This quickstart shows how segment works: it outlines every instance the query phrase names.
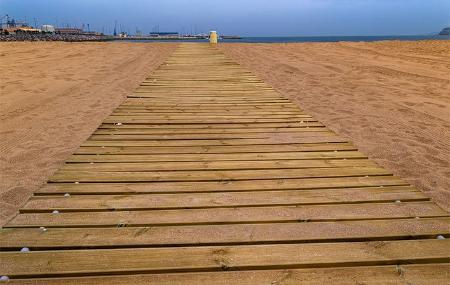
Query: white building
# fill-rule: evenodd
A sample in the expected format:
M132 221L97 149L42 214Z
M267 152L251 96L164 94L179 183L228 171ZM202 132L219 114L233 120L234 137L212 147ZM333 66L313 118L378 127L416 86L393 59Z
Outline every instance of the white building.
M42 32L53 33L55 33L55 27L52 25L42 25L42 29L41 27Z

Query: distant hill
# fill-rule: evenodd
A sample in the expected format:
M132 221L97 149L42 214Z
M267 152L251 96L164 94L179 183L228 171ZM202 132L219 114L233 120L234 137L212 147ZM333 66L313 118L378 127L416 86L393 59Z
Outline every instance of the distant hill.
M440 35L450 35L450 27L447 27L443 29L442 30L439 34Z

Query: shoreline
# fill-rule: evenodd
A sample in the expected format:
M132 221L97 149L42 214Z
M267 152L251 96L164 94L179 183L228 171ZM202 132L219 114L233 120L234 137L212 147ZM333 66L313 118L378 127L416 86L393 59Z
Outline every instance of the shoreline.
M450 40L450 35L400 35L398 36L309 36L275 37L242 37L238 39L220 39L218 43L248 43L255 44L278 43L311 43L318 42L322 43L355 42L369 42L398 41L409 41ZM82 35L65 35L68 40L59 40L49 35L39 35L29 34L30 38L35 35L35 40L29 40L20 38L16 39L15 36L5 35L0 35L0 42L23 42L43 41L64 42L123 42L147 42L151 43L166 42L182 43L185 42L209 42L208 39L191 37L193 38L183 38L159 37L161 38L143 37L138 38L132 37L122 38L110 36L95 36L95 39L83 39Z

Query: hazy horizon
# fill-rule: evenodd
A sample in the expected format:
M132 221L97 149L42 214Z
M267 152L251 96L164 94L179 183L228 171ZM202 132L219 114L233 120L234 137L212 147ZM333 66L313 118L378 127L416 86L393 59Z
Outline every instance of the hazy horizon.
M244 36L364 36L387 35L415 35L436 33L450 24L450 0L281 0L275 3L271 0L219 0L213 1L189 0L155 0L151 1L137 0L124 1L114 0L90 0L68 1L46 0L37 1L29 0L16 1L12 0L0 0L0 18L7 14L18 20L25 20L32 25L52 24L60 26L73 26L90 25L90 29L112 34L114 21L118 21L118 30L134 33L137 28L146 34L159 26L159 31L174 31L182 33L199 33L217 29L221 34L234 34Z

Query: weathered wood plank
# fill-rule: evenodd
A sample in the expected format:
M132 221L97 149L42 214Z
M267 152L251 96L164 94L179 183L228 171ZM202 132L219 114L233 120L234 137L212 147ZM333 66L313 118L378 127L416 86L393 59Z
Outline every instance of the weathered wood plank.
M280 135L285 134L289 135L293 133L294 135L300 133L300 134L309 133L324 132L326 133L330 131L324 127L319 126L317 127L307 127L285 128L271 128L267 129L263 128L254 128L218 129L195 128L173 129L159 129L137 128L104 128L96 130L94 134L111 135L109 134L147 135L161 135L200 134L248 134L248 135L256 133L262 136L269 134L276 134Z
M103 124L99 126L99 129L138 129L155 130L159 129L168 130L201 129L209 130L216 131L219 129L230 129L231 132L233 129L248 128L294 128L317 127L323 127L322 123L314 122L308 122L304 121L303 124L300 120L300 122L290 123L240 123L218 124L188 124L190 123L169 125L159 124L125 124L119 125L111 123L107 124L103 123Z
M97 162L112 162L116 163L125 162L197 162L197 163L205 161L236 161L249 160L258 161L275 160L279 161L288 160L306 160L333 159L337 160L342 159L366 159L367 157L362 153L355 151L339 151L337 152L290 152L268 153L241 153L237 154L231 153L224 153L220 154L214 153L186 154L152 154L148 155L144 154L137 155L129 154L116 154L110 155L106 154L98 155L87 155L77 154L70 156L66 162L70 163Z
M335 243L280 245L259 245L208 247L144 248L138 250L132 249L118 249L28 252L6 252L0 253L0 259L9 261L2 264L2 274L14 277L39 276L50 276L96 274L133 273L148 272L159 273L179 271L232 270L288 268L303 268L331 266L376 265L402 264L414 262L450 262L450 240L405 240L401 241Z
M8 228L0 230L0 250L15 250L26 247L37 250L69 248L74 249L78 248L157 247L235 244L289 243L344 241L404 239L417 238L434 238L439 235L450 235L450 218L424 218L418 219L351 221L263 224L204 225L190 226L146 227L80 228L48 228L45 232L41 229L29 228Z
M246 169L287 169L291 168L295 169L304 168L318 168L361 167L377 167L375 163L367 159L339 159L329 160L325 159L311 160L265 160L261 161L257 160L247 161L249 160L233 161L221 161L211 162L207 161L201 162L154 162L138 163L120 162L117 157L114 163L97 163L93 164L87 163L65 164L59 171L101 171L105 172L114 171L163 171L196 170L223 170Z
M293 115L306 115L298 111L265 111L255 110L257 111L247 110L206 110L201 109L199 110L171 109L142 108L117 108L112 114L119 116L134 115L144 115L144 114L148 116L153 115L153 116L172 115L195 116L199 117L215 115L222 115L226 117L249 116L261 116L282 115L286 116Z
M276 179L260 181L265 183L256 183L252 180L244 181L226 181L204 182L163 182L141 183L53 183L47 184L35 192L38 194L43 194L58 193L63 194L67 193L74 194L89 194L140 193L180 193L213 192L255 191L268 190L297 190L320 189L336 189L352 187L380 187L408 185L405 181L393 176L367 176L363 177L351 177L308 179Z
M204 119L200 118L196 119L195 118L189 119L168 119L160 118L162 119L148 118L120 118L108 117L102 122L107 123L115 123L119 122L123 123L146 124L184 124L188 123L193 124L213 124L236 123L295 123L301 121L311 121L313 122L317 120L306 118L282 118L278 119L266 118L255 119L251 118L235 118L231 119L227 118L215 119ZM198 106L198 108L202 108L202 106Z
M210 140L214 140L248 139L273 139L277 133L230 133L214 134L210 133L196 134L144 134L94 134L90 137L90 141L139 141L146 140L144 141L155 140L178 140L176 141L186 140L192 144L191 140ZM312 129L312 130L308 132L285 133L283 139L294 139L294 142L301 141L302 138L319 137L335 137L336 135L329 131L317 130Z
M157 140L121 140L117 141L113 140L88 140L81 145L85 147L106 146L114 146L151 147L187 147L191 146L195 147L214 146L225 146L272 145L278 146L280 148L285 145L298 144L323 144L348 143L348 139L341 138L335 135L322 136L318 136L295 138L287 137L289 138L278 137L259 139L221 139L175 140L163 140L165 139ZM254 150L257 147L253 147Z
M253 179L257 180L274 179L307 178L336 177L358 176L377 175L388 175L391 173L380 167L342 167L338 168L316 168L294 169L277 169L263 170L259 169L251 170L221 170L199 171L182 171L166 172L162 171L146 172L129 172L125 171L119 172L103 172L89 171L67 172L60 171L54 174L49 180L51 182L136 182L169 181L217 181L240 180L249 180Z
M32 197L20 210L34 211L69 210L110 209L120 210L135 209L204 208L258 206L281 205L331 204L346 203L377 202L393 202L397 200L404 201L429 200L423 193L411 187L401 187L366 188L334 189L323 189L295 191L270 191L244 192L169 194L113 195L89 195L64 197L46 196Z
M125 146L82 146L74 153L79 154L158 154L176 154L217 153L245 153L284 152L306 152L329 151L357 151L356 147L349 143L307 143L303 144L286 144L281 146L277 144L255 145L223 145L187 146L169 147L165 146L153 147Z
M228 208L190 209L137 211L70 212L57 214L49 213L22 213L9 222L6 227L38 227L42 226L51 227L108 226L126 225L131 226L156 226L202 224L260 223L319 221L350 220L407 218L424 217L443 217L449 215L432 202L407 202L405 203L377 203L355 204L310 205L292 206L252 207Z
M9 284L18 285L108 285L112 284L117 285L190 285L194 284L199 285L227 285L231 284L240 285L271 284L296 285L318 285L330 283L331 279L333 285L356 285L365 284L369 285L390 284L422 284L447 285L450 277L449 269L450 264L446 263L436 264L395 265L380 266L369 266L326 268L320 268L244 271L214 272L160 274L141 274L137 275L70 278L37 279L29 280L11 280Z

